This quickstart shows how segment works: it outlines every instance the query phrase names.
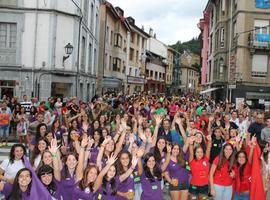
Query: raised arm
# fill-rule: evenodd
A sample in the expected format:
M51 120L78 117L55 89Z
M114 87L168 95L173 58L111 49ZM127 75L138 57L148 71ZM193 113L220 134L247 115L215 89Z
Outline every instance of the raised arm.
M214 198L216 194L216 192L214 188L214 183L213 179L214 181L214 176L217 166L213 163L210 170L209 177L210 190L212 195L213 195Z
M132 162L131 166L124 174L120 175L119 179L121 183L122 182L125 181L131 174L134 170L138 162L138 158L135 156L133 156L132 159L131 164Z
M250 146L249 157L248 155L248 160L251 165L253 158L254 149L257 143L257 141L256 136L253 136L251 140Z
M116 159L116 156L115 155L111 155L111 156L108 160L107 165L102 169L97 178L94 184L93 191L94 193L101 187L103 178L106 174L111 166L115 163Z
M97 163L96 161L97 167L101 170L102 168L102 159L104 152L106 146L110 140L112 140L111 136L107 136L101 145L100 149L99 150L97 158Z
M209 160L210 159L210 155L212 144L212 137L213 136L209 135L206 137L208 141L206 152L206 156Z
M163 162L161 166L161 170L163 173L166 169L170 161L171 157L171 152L172 146L169 144L167 144L166 147L167 151L166 158L164 164Z
M81 142L81 145L79 155L78 164L76 170L76 182L80 181L83 178L84 164L85 149L88 143L88 138L86 137L84 137Z
M57 151L58 153L58 149L60 146L57 147L57 141L56 139L52 139L51 144L49 147L49 151L51 152L53 160L54 177L57 181L61 181L61 173L60 169L61 170L59 165L59 161L60 157L59 158Z
M154 131L152 138L152 146L153 148L156 144L158 135L158 131L161 123L163 119L163 116L161 115L154 115L155 123L156 123Z
M141 176L143 172L143 170L142 159L141 161L143 154L144 156L144 150L145 150L143 146L141 146L138 151L137 153L138 161L138 175Z

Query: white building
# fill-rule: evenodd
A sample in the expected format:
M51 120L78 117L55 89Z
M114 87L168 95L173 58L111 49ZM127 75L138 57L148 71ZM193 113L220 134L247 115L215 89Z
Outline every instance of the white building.
M18 0L0 0L0 96L6 94L10 96L16 96L20 98L25 94L29 96L39 96L41 100L45 100L50 96L63 96L61 97L76 96L83 100L88 100L95 94L98 51L99 31L99 14L100 0L31 0L26 1ZM73 47L73 52L68 56L65 51L65 47L69 42Z
M153 31L150 29L149 35L152 37L147 40L147 48L146 53L147 57L146 62L146 70L145 74L147 82L145 86L145 91L150 91L154 93L164 93L166 88L166 81L167 53L167 46L163 43L160 41L156 39L155 35L153 35Z

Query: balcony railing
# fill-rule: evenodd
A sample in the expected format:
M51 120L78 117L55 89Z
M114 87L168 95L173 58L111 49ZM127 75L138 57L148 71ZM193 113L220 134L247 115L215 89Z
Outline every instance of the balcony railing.
M270 49L270 34L250 34L249 37L249 43L251 48L260 49Z

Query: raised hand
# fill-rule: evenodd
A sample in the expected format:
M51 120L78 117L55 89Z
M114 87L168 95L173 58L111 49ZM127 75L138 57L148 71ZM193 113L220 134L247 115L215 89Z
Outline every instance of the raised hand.
M138 121L139 125L142 125L143 121L143 118L140 114L138 117Z
M210 134L206 136L206 138L210 143L212 140L212 138Z
M157 125L160 125L163 119L163 116L161 115L156 114L158 115L154 115L154 118Z
M133 155L131 163L133 164L131 165L134 169L135 168L138 162L138 157L134 156Z
M115 155L112 153L110 157L108 159L107 164L109 165L113 165L117 159L117 157L116 159L117 155Z
M89 138L87 137L83 137L82 141L81 142L81 147L84 148L88 145L88 142Z
M172 149L172 145L170 144L168 144L166 145L167 153L171 153Z
M89 137L88 140L88 142L87 147L90 148L92 147L95 141L93 141L95 140Z
M109 143L112 139L112 137L110 136L106 136L102 144L103 145L105 145Z
M145 141L146 143L147 139L144 133L139 133L139 137L141 138L144 143Z
M145 149L142 145L138 150L137 153L137 157L140 158L144 155Z
M135 142L135 138L134 134L130 133L132 134L129 134L129 143L132 144Z
M53 154L56 154L58 149L59 149L60 145L58 147L57 144L57 140L56 139L52 139L52 140L49 147L48 146L49 151Z

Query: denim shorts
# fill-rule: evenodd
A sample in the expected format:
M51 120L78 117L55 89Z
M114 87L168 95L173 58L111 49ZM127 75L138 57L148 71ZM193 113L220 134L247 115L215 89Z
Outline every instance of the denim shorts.
M209 188L208 185L200 186L198 186L190 185L189 189L189 193L196 196L201 195L208 195Z
M169 187L169 191L177 191L184 190L188 190L189 186L189 184L187 183L181 183L179 184L177 185L179 186L174 186L170 184Z

